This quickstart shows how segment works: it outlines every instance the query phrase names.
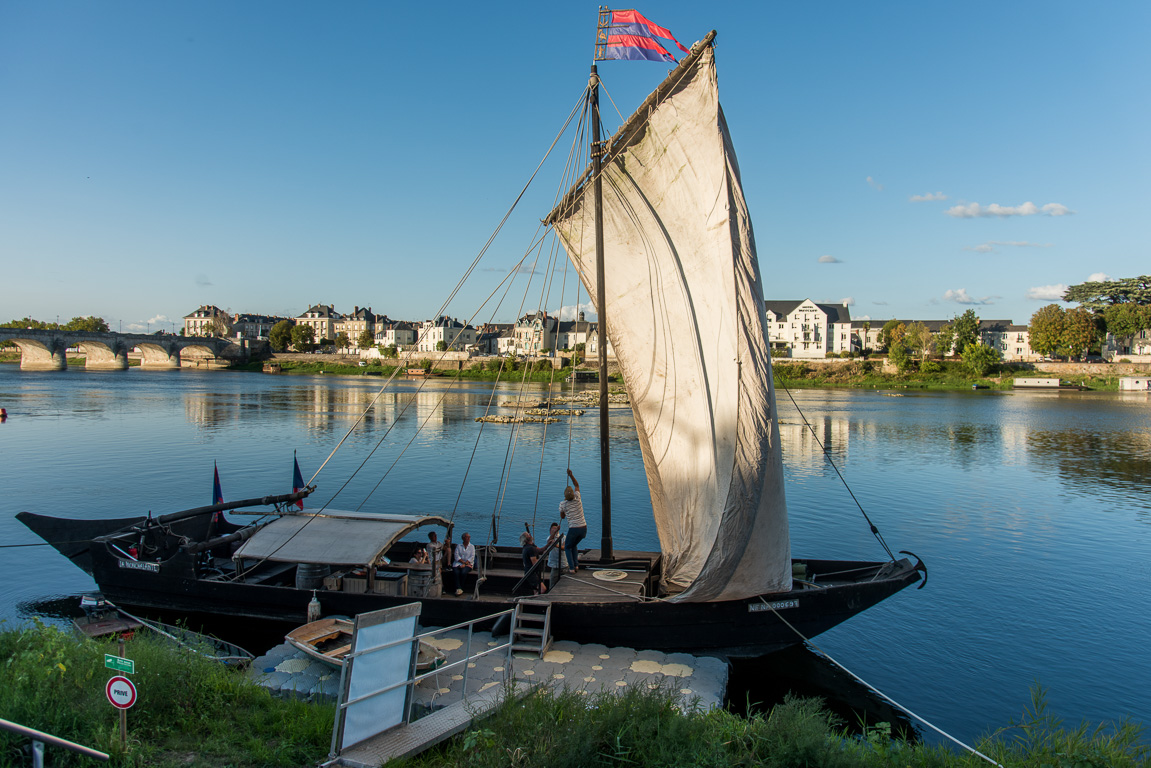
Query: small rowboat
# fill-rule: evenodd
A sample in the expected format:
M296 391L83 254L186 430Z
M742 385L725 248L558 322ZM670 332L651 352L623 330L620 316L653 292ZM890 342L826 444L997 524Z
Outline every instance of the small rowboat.
M341 668L347 655L351 650L353 630L353 622L343 618L330 617L311 622L294 629L286 635L285 639L289 644L315 659L321 662L337 668ZM418 672L424 672L436 669L446 661L444 653L425 641L420 641L416 667Z

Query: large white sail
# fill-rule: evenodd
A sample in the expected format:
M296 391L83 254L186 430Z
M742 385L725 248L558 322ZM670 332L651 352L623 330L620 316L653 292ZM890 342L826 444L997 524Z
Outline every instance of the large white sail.
M608 146L602 177L608 334L631 398L664 560L664 580L679 601L733 600L792 588L790 548L763 295L751 224L740 184L738 166L719 102L713 49L701 43L620 130ZM575 189L549 217L591 296L595 297L596 275L593 190L590 181Z

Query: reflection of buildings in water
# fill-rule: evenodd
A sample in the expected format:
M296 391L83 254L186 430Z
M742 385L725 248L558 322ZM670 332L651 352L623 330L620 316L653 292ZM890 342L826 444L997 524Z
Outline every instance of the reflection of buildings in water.
M1027 461L1027 453L1029 430L1025 424L1013 422L1004 422L999 428L1000 455L1002 463L1014 465L1024 465Z
M851 425L850 420L844 417L824 416L808 418L808 425L801 421L786 420L779 423L781 449L785 460L790 465L811 468L821 467L827 463L823 454L825 449L836 458L846 457L848 447Z
M236 393L230 393L222 394L204 391L186 392L183 397L183 403L187 422L200 428L212 430L223 426L226 422L238 419L240 412L240 395Z

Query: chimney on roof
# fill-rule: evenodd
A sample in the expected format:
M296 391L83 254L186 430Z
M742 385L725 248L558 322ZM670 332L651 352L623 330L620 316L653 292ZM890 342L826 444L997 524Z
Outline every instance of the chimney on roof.
M578 314L578 321L580 322L584 322L585 320L585 313L581 310Z

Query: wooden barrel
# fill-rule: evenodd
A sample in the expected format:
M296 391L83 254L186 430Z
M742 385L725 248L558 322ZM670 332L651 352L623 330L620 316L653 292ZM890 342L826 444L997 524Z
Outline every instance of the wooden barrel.
M305 589L309 590L322 588L324 577L330 575L331 569L329 565L323 564L316 564L302 563L297 566L295 585L297 589Z

